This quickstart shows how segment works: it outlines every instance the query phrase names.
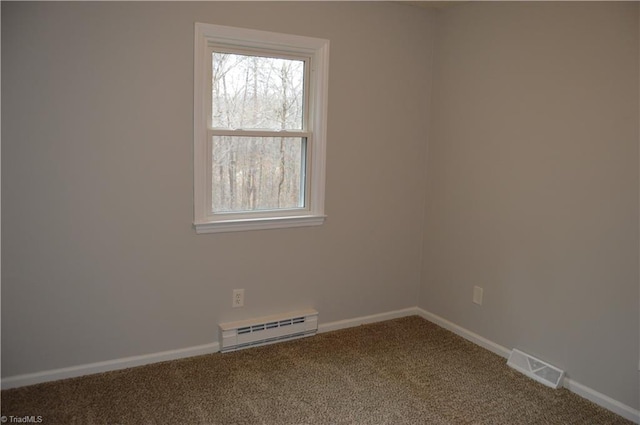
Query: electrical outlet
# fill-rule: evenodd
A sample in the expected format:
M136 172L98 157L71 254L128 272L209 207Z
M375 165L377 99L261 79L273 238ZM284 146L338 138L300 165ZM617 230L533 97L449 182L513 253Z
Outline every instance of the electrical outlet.
M244 306L244 289L234 289L233 292L233 297L232 306L233 308L242 307Z
M473 291L473 301L475 304L482 305L483 295L483 288L476 286L474 286Z

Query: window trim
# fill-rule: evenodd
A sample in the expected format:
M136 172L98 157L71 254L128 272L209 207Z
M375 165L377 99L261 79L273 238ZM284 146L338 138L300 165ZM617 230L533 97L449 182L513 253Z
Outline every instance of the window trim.
M195 23L194 58L194 224L196 234L322 225L325 219L324 208L327 100L328 95L329 41L323 39L202 23ZM232 48L268 51L286 54L309 56L310 62L308 128L303 131L311 135L307 140L307 167L308 191L305 208L235 213L213 214L207 203L212 189L209 169L211 159L210 144L208 140L209 126L207 96L210 61L208 54L211 45L224 46ZM296 131L279 132L284 136Z

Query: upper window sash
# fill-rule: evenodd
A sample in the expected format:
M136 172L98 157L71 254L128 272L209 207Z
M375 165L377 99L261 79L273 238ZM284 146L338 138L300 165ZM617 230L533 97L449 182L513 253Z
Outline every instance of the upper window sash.
M240 127L214 126L212 120L213 94L212 90L207 90L207 124L209 130L241 130L267 132L299 132L311 133L310 118L310 110L311 100L314 95L310 81L311 77L312 62L313 58L308 55L297 55L284 51L275 50L263 51L241 47L225 46L215 43L208 43L207 55L211 58L214 53L221 53L234 54L246 56L253 56L261 58L282 59L294 61L299 61L303 63L303 85L302 90L303 96L301 128L279 130L281 129L251 127L253 126ZM213 67L208 67L208 81L213 81Z

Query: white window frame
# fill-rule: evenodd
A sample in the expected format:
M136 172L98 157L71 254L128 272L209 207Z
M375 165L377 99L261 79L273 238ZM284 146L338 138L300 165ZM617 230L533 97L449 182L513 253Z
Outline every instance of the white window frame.
M194 46L194 225L196 234L322 225L325 219L324 206L327 102L328 94L329 41L323 39L200 23L196 23ZM214 213L211 206L212 186L211 171L212 167L210 109L211 73L211 49L213 45L236 49L249 49L253 51L284 55L304 56L310 60L308 94L308 127L300 131L278 131L278 137L295 137L303 132L306 139L306 169L302 170L306 175L305 206L301 208L235 213Z

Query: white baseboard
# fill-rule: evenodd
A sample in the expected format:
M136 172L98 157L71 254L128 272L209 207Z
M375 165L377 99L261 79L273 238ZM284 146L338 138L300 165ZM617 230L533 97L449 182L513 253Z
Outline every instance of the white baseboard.
M3 378L1 382L1 389L14 388L46 382L123 369L160 362L219 352L219 342L208 344L192 347L106 361ZM404 309L332 322L319 325L318 333L321 333L413 315L418 315L480 346L505 358L509 357L511 350L504 347L454 323L418 307L413 307ZM568 390L601 406L633 422L640 424L640 411L611 398L565 376L564 385Z
M635 409L594 390L568 377L564 377L563 386L572 392L586 399L635 423L640 423L640 411ZM420 308L416 308L416 314L464 338L505 358L509 357L511 350L476 334L441 317Z
M181 349L167 351L123 358L75 366L38 372L8 377L0 379L0 389L7 389L20 387L58 380L78 377L93 374L130 368L160 362L219 352L219 342L209 344ZM403 317L418 314L415 307L406 309L327 323L319 325L318 333L325 332Z
M13 376L0 379L0 387L4 389L15 388L47 382L134 367L165 361L219 352L219 342L209 344L181 349L167 351L123 358L39 372ZM326 332L371 323L417 314L416 307L407 309L327 323L319 325L319 332Z
M217 342L209 344L174 350L129 357L63 368L14 376L1 379L1 388L6 389L26 386L46 382L117 370L166 361L201 355L213 353L219 351L219 344Z
M420 308L416 308L416 313L427 320L440 326L486 349L505 358L509 357L511 350L487 339L432 313Z
M399 318L419 314L417 307L409 308L383 313L365 316L349 319L320 324L318 328L318 333L323 333L357 326Z
M563 386L572 392L627 419L637 424L640 423L640 411L635 409L594 390L567 377L564 378Z

